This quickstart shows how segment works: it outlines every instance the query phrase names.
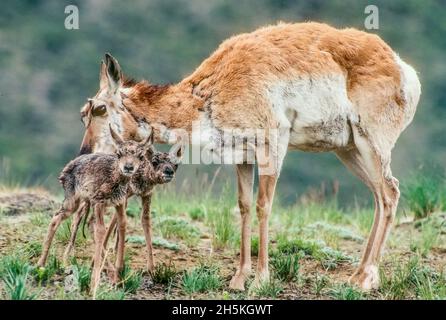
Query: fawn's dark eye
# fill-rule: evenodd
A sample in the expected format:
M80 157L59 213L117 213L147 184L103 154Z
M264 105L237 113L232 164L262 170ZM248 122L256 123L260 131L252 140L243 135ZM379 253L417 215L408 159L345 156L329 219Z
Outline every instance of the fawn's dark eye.
M106 106L104 105L101 105L93 107L92 111L92 115L95 116L101 116L105 114L106 112Z

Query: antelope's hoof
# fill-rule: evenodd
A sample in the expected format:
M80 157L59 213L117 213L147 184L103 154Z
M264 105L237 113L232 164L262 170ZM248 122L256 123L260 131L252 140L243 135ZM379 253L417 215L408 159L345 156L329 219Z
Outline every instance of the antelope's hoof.
M244 291L245 289L245 284L246 280L248 277L250 272L243 272L237 271L235 275L233 277L230 282L229 287L234 290Z
M351 284L357 286L363 290L368 291L379 288L380 281L378 267L374 265L366 266L363 271L357 271L350 277L349 282Z

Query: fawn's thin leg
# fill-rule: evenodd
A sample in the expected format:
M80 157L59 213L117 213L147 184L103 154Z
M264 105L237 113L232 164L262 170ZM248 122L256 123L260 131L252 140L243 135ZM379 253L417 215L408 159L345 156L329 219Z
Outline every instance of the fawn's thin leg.
M78 210L74 216L71 226L71 235L63 256L63 265L67 265L69 259L74 248L78 230L81 222L83 218L88 212L90 208L90 204L88 202L84 202L83 204Z
M154 270L154 265L153 250L152 241L151 218L151 214L150 210L151 202L151 195L141 197L143 210L142 209L141 221L144 232L146 242L147 258L147 270L150 272Z
M116 263L115 280L119 279L119 275L124 268L124 264L125 242L125 237L126 233L127 219L125 209L125 204L121 204L116 207L118 235L118 243Z
M63 204L57 213L53 217L49 225L48 230L47 236L44 243L41 256L38 262L38 266L43 267L46 263L48 256L50 247L55 234L61 222L68 218L74 211L76 211L79 205L79 201L75 201L73 204L71 201L64 200Z
M96 293L99 283L100 279L102 262L103 252L103 244L106 230L105 229L104 216L105 208L105 204L99 203L94 205L94 211L95 219L94 226L95 248L93 260L93 269L91 278L90 289L92 292L94 298L96 297Z
M240 259L238 268L230 283L230 288L240 290L244 290L244 284L251 271L251 216L250 209L253 197L254 168L254 164L238 164L236 166L238 187L238 202L241 218L241 236Z
M115 230L117 223L117 213L115 212L112 217L107 228L106 234L104 240L104 246L105 250L107 248L110 237Z

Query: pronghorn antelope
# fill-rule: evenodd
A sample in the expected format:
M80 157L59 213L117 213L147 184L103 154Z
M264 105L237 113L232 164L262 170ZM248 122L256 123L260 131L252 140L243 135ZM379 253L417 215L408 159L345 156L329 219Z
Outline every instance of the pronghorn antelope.
M179 129L192 133L193 122L199 121L202 126L197 144L219 143L225 130L263 129L267 134L261 145L257 141L253 144L256 160L261 160L256 208L259 225L259 250L255 284L269 279L268 262L268 222L280 169L287 150L294 149L319 152L331 151L371 189L375 200L375 214L373 226L359 266L349 281L365 289L376 288L379 284L378 264L385 240L395 215L399 197L398 180L393 177L390 166L392 149L397 139L413 118L420 95L420 84L415 70L407 64L378 36L353 29L336 29L324 24L313 23L286 24L282 23L229 38L189 76L176 84L159 86L144 81L136 82L123 79L119 63L112 57L106 54L106 62L101 64L100 89L94 98L80 110L86 126L81 153L109 150L112 146L107 123L113 123L125 139L142 140L153 127L157 142L166 142L164 133ZM253 196L254 165L244 159L235 163L238 182L238 203L241 215L241 242L239 267L230 283L230 287L243 290L245 281L251 272L250 239L250 207ZM269 132L275 132L274 138L269 136Z

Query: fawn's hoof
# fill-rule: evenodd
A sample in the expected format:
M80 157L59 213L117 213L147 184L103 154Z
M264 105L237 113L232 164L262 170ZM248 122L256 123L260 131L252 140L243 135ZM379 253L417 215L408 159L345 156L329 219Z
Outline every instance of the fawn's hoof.
M378 267L374 265L369 265L371 266L366 266L363 270L357 271L350 277L349 282L351 284L357 286L362 289L368 291L374 289L379 289L380 280L379 276Z

